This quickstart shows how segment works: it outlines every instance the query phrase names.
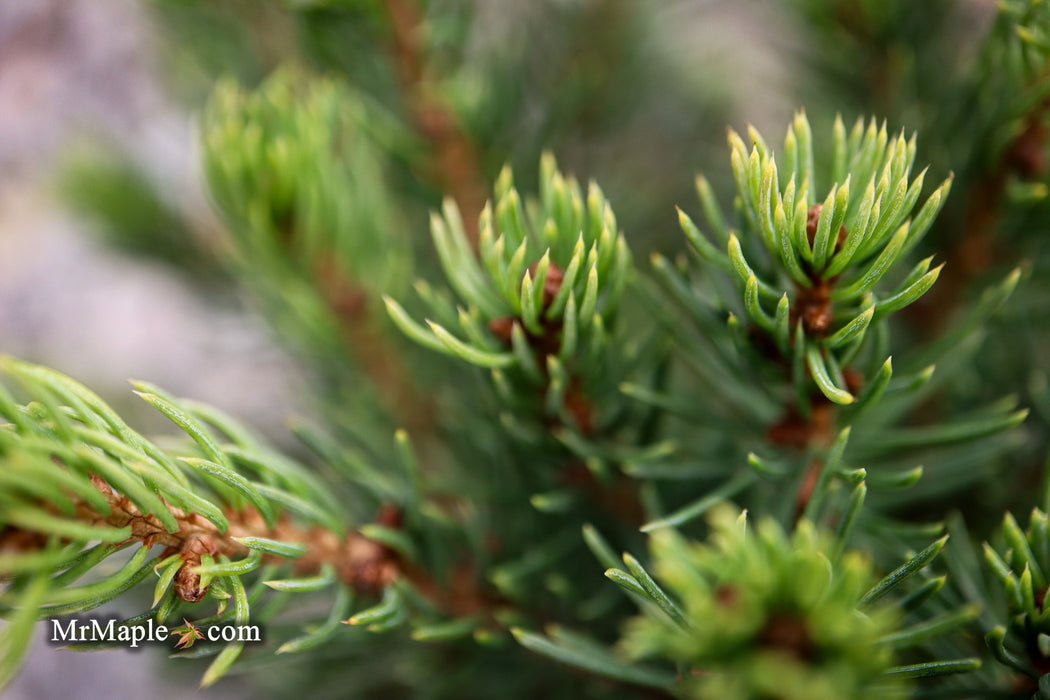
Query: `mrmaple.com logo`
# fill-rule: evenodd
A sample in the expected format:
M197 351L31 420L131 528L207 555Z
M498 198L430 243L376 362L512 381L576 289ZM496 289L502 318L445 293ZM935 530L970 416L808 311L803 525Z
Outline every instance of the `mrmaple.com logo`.
M157 624L151 619L140 625L120 624L116 618L109 619L95 618L72 618L63 620L52 619L50 642L57 644L106 643L136 648L142 643L174 642L176 649L188 649L198 641L213 642L241 642L245 643L262 642L259 625L222 625L200 626L183 619L183 626L171 628Z

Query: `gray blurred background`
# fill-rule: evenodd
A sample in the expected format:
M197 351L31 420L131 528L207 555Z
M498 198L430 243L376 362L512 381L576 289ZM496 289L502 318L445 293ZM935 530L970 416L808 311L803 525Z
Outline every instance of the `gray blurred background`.
M153 28L145 3L130 0L0 0L0 352L60 368L97 390L123 412L137 418L128 378L147 378L179 395L195 397L218 405L281 443L286 415L300 411L301 380L292 361L276 346L263 323L231 300L211 298L165 266L116 252L92 235L91 225L66 210L57 194L53 176L69 153L91 138L117 142L145 169L175 206L193 211L207 228L210 215L198 178L193 116L168 98L159 79ZM199 667L182 674L156 650L78 653L47 646L41 624L30 658L5 698L114 698L114 677L119 677L120 697L169 697L197 689ZM202 697L248 697L234 678L198 694ZM163 429L163 422L141 411L143 429Z

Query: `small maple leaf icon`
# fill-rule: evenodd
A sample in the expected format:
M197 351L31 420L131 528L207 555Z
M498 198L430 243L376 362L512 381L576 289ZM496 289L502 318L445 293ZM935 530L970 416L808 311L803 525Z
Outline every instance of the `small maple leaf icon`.
M183 648L188 649L198 640L203 639L203 635L199 628L184 618L184 626L172 630L172 635L180 634L180 639L175 645L177 649Z

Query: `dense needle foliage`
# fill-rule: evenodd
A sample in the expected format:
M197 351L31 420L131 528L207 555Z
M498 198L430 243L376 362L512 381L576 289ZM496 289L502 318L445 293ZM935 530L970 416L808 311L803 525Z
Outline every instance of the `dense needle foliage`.
M192 212L173 210L118 155L78 162L62 175L63 191L118 246L177 266L195 283L241 289L313 376L317 419L292 424L297 445L280 447L218 409L135 380L136 394L173 424L175 437L143 436L99 395L55 369L0 355L0 685L15 676L39 622L92 612L116 600L136 612L117 627L168 624L208 685L241 670L270 697L672 697L731 700L939 697L1050 698L1050 489L1045 468L1050 400L1047 377L1050 193L1046 163L1050 114L1050 1L1003 0L983 25L959 1L794 0L776 8L807 48L791 60L786 96L804 105L775 130L729 127L755 88L740 69L676 65L666 8L621 0L492 4L406 1L249 3L155 2L158 25L179 56L171 79L198 115L205 185L222 225L222 245L199 246ZM263 625L264 642L193 643L193 630L227 622Z

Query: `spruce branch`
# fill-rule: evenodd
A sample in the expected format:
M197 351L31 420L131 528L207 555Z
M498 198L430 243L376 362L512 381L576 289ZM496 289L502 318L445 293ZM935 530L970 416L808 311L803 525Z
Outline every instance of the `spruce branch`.
M688 214L679 209L679 221L698 261L723 273L714 280L690 283L682 265L676 271L661 257L654 257L653 270L663 293L646 300L661 322L675 334L684 353L722 367L717 373L692 362L703 382L738 409L739 418L752 424L773 448L795 448L797 465L767 467L762 455L748 461L763 479L796 478L794 517L815 517L815 506L830 481L837 482L852 471L840 466L850 427L856 428L844 461L862 460L879 485L916 484L914 463L891 477L886 464L904 449L942 450L957 440L974 440L1008 430L1027 415L1004 401L971 420L962 416L943 425L912 429L888 428L929 395L932 363L911 375L894 377L894 362L889 354L891 322L895 313L917 301L932 287L941 271L930 256L909 268L906 256L921 243L945 202L953 178L946 179L923 200L926 169L912 176L918 138L889 134L886 123L858 120L850 129L837 117L830 135L830 172L814 168L814 137L803 112L788 126L779 167L777 155L758 131L748 129L749 146L733 129L728 134L740 229L729 227L705 178L698 178L697 190L710 233L706 236ZM985 320L1017 282L1014 274L923 356L931 362L945 358L938 349L955 348ZM679 321L659 308L669 301L688 314L702 336L682 334ZM757 392L747 392L748 374L761 379ZM964 477L961 469L951 479L937 474L940 487ZM953 362L937 376L951 377Z
M480 251L474 255L458 207L450 199L431 221L434 243L450 286L467 306L456 309L431 294L428 286L416 287L432 316L425 329L391 298L385 299L391 318L408 337L426 347L491 371L494 386L502 401L511 406L525 404L527 420L564 426L585 439L601 427L602 417L596 414L603 397L616 392L621 361L612 341L618 306L631 272L631 256L611 208L596 183L589 184L586 199L577 181L558 172L553 156L547 154L541 162L540 201L525 203L514 186L511 170L505 167L495 185L495 202L487 205L480 216ZM522 401L532 392L536 399ZM565 436L571 448L574 437Z
M445 589L419 573L410 560L413 536L401 531L401 509L390 504L381 508L372 525L348 528L345 507L328 486L302 466L277 454L218 410L174 399L154 386L138 382L142 397L170 418L191 441L165 450L131 429L99 397L71 379L49 369L3 357L0 366L5 374L16 379L34 400L22 406L0 385L0 454L5 462L0 520L0 570L7 581L0 602L14 617L4 634L9 641L27 636L36 618L87 612L124 593L153 573L159 577L148 616L162 623L210 597L220 601L216 621L232 615L244 625L264 586L283 591L337 590L336 617L342 620L350 591L366 599L408 585L407 579L415 577L436 597ZM138 547L119 573L92 583L73 585L113 555L128 547ZM205 675L205 686L221 677L241 652L242 643L234 642L222 649ZM12 643L5 647L4 667L12 672L24 647ZM309 648L322 641L317 635L283 645L283 652ZM243 580L259 574L264 575L248 595ZM266 621L265 610L252 620Z
M345 385L366 378L375 391L361 417L373 415L371 408L377 400L405 426L426 433L433 422L430 406L411 381L411 374L379 312L378 297L403 287L412 263L409 241L398 234L398 215L385 183L388 165L378 132L386 116L348 87L286 68L276 71L255 91L245 91L230 80L218 83L203 116L204 162L210 191L229 228L234 247L227 260L239 278L258 296L277 330L299 342L301 352L325 358L327 370L348 401L361 391Z
M242 285L315 376L323 427L296 421L290 428L311 456L292 460L219 410L135 381L136 394L174 426L175 437L145 438L87 388L50 369L0 356L0 688L15 674L40 618L80 614L108 604L134 607L117 629L167 623L177 658L204 660L202 684L284 663L263 681L268 694L447 697L670 697L730 700L1050 696L1048 481L1026 526L1009 514L992 534L983 528L1035 480L1010 468L1043 452L1047 422L1027 419L1026 402L1050 417L1043 363L1047 258L1039 241L1049 202L1046 161L1050 87L1050 1L1002 0L982 45L969 3L952 0L793 0L806 24L777 34L805 38L777 83L809 106L775 142L751 127L727 133L728 162L695 179L697 201L677 209L683 251L670 254L653 206L690 181L675 173L690 152L708 150L728 96L745 97L753 57L710 85L704 61L679 67L679 41L695 8L633 8L621 0L569 4L280 1L241 27L237 3L158 3L195 72L238 74L251 89L224 79L212 90L201 124L205 179L227 233L217 253ZM146 178L114 163L80 173L79 194L140 249L207 272L179 237L201 230ZM537 156L541 141L591 163L609 195L540 157L536 183L517 183L508 165L488 188L488 165ZM265 644L209 643L200 631L225 622L266 625ZM407 225L440 200L430 222L433 260L416 260ZM661 249L639 275L620 225ZM322 78L301 67L268 71L286 53L334 72ZM1031 257L981 290L973 285L1009 257ZM1029 393L1006 396L1022 371ZM846 122L835 109L881 116ZM74 643L81 650L117 646L108 641Z
M345 484L324 482L301 465L278 454L217 409L172 397L156 386L136 381L140 396L173 421L189 440L162 447L131 429L94 393L67 377L46 368L3 357L0 366L34 401L22 405L0 384L0 454L6 468L0 484L0 573L7 583L0 604L11 623L5 630L2 663L10 679L25 648L15 641L31 634L34 620L91 611L156 575L149 610L120 622L120 626L188 618L196 627L226 621L267 623L283 608L282 595L326 592L335 596L325 619L277 645L276 654L308 651L355 627L376 635L408 627L417 641L445 641L472 635L479 639L498 637L512 624L545 619L544 610L534 610L522 583L548 555L533 550L522 560L486 565L462 538L463 523L452 513L461 506L421 492L419 467L405 433L394 436L400 468L381 473L345 451L332 450L319 432L299 428L308 443L332 462L331 467L366 492L379 509L370 522L349 526L353 500L338 497ZM201 683L208 686L222 677L242 654L243 642L208 645L179 652L189 657L215 656ZM118 552L135 549L119 573L77 586ZM218 601L215 614L201 617L199 611L210 600ZM565 552L565 540L551 543L550 557Z

